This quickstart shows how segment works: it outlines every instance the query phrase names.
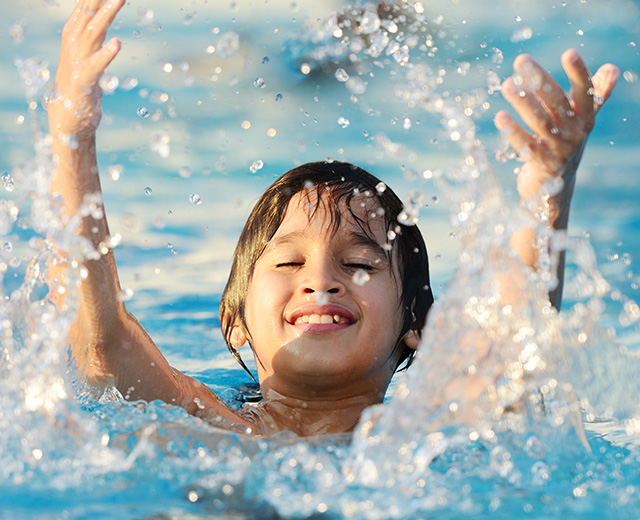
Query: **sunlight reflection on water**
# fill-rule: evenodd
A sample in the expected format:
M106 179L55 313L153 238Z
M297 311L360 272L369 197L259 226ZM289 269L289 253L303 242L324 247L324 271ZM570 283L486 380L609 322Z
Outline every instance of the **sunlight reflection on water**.
M590 354L611 338L586 326L604 309L603 325L614 327L632 349L638 346L635 313L625 298L637 296L636 259L640 254L633 234L638 231L635 149L628 128L638 128L637 51L637 7L623 0L607 11L587 3L557 4L545 12L539 7L506 5L487 14L477 3L425 3L428 35L414 29L427 53L436 56L434 92L453 91L426 111L416 87L421 72L401 81L415 52L406 39L396 40L399 19L379 31L374 12L365 10L372 52L352 50L357 60L331 46L338 28L328 14L340 4L297 5L288 1L252 4L204 2L182 10L170 2L154 2L153 9L129 6L113 32L124 40L124 50L107 83L119 86L105 98L105 116L99 139L101 169L121 165L116 180L112 172L103 182L113 233L123 237L116 251L129 306L157 338L165 336L170 361L218 387L233 386L242 378L220 354L225 348L216 329L217 297L226 278L235 237L256 196L281 172L298 163L332 156L369 166L402 195L419 189L431 204L417 213L429 244L442 312L434 315L434 330L451 334L428 339L431 353L447 337L447 346L424 363L424 372L442 377L425 378L417 365L398 389L397 406L371 410L352 449L342 437L306 442L284 435L260 442L214 431L180 411L160 405L123 405L113 393L96 402L79 387L79 403L72 397L61 345L70 318L37 303L44 298L41 272L29 271L34 291L15 293L35 251L44 250L36 237L50 222L30 215L29 189L14 168L33 156L26 103L12 60L2 57L0 73L13 80L2 94L0 125L6 135L3 218L3 292L12 299L3 301L3 389L1 401L3 509L18 512L25 502L8 498L15 488L37 493L61 490L61 502L77 517L97 512L114 498L121 509L142 513L169 511L196 515L256 511L296 518L321 513L363 518L408 517L435 510L456 514L599 514L599 500L616 505L622 513L637 511L637 452L605 443L597 434L588 436L595 458L585 457L578 407L588 413L623 411L624 422L609 434L625 447L635 442L633 363L621 366L614 350L600 355L604 365L589 366ZM595 64L610 59L603 38L619 51L626 75L611 106L607 106L584 159L572 222L576 230L588 229L612 289L601 302L584 288L599 285L589 262L571 266L566 303L579 305L566 314L565 331L575 342L589 345L564 368L559 350L576 346L547 336L550 317L539 315L539 295L531 290L532 337L555 372L544 372L532 355L518 356L520 344L493 353L488 359L515 363L495 386L496 400L452 399L444 377L468 366L473 354L456 350L457 340L494 311L485 297L492 274L473 267L485 265L487 251L471 251L445 294L446 281L455 268L458 246L450 237L445 200L489 202L482 151L469 148L485 184L443 186L431 180L453 172L468 121L458 113L454 93L469 92L466 109L478 100L476 125L490 152L497 146L489 120L502 103L497 92L486 91L489 69L504 79L517 52L527 50L557 72L559 51L574 44ZM14 56L39 56L55 64L59 36L50 28L61 27L69 7L30 2L8 6L8 20L21 20L1 36ZM487 418L495 407L507 408L522 399L529 413L508 415L495 423ZM553 386L579 365L582 377L567 378L592 401L577 401L571 387ZM449 415L469 405L472 421L461 428ZM513 164L491 163L499 179L511 182ZM489 220L486 241L505 246L494 220ZM474 320L437 324L463 311ZM78 489L88 496L102 493L89 503L71 496ZM526 381L515 376L518 367L533 367ZM546 398L554 407L548 414L535 415ZM476 301L454 288L470 285ZM586 387L592 375L605 383ZM130 490L123 497L110 490L120 487Z

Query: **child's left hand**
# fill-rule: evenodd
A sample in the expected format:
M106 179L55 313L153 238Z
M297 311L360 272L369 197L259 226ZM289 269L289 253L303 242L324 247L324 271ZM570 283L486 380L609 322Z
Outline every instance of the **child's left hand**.
M609 97L620 74L619 68L611 64L602 65L592 79L586 66L576 50L570 49L562 54L562 64L571 84L571 91L569 95L528 55L519 55L514 62L515 74L502 84L503 94L533 133L529 133L505 111L498 112L494 119L497 129L506 134L508 141L523 163L517 182L518 190L522 199L527 199L535 195L545 182L559 176L564 182L561 192L550 200L550 224L557 228L566 228L569 207L575 181L575 174L588 136L594 125L597 112Z

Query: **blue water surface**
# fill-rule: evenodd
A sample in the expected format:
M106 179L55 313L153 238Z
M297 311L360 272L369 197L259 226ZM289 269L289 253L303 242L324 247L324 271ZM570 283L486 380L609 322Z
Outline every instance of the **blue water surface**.
M115 252L128 306L154 338L172 365L210 385L230 406L243 403L251 380L229 354L219 331L218 306L238 234L256 198L279 174L303 162L333 158L360 164L392 186L401 197L419 189L425 200L419 223L428 243L434 291L446 305L449 280L458 266L459 244L452 233L444 188L423 176L423 170L450 170L465 156L443 131L442 118L395 96L403 70L390 54L364 60L360 69L346 51L338 54L326 22L340 8L356 16L371 3L263 1L128 2L110 33L122 39L124 50L110 69L120 86L104 96L104 118L97 138L105 204L112 233L123 237ZM520 418L503 418L486 436L451 424L438 441L426 425L418 442L398 423L397 440L380 446L375 472L366 448L352 447L349 436L302 440L286 433L267 440L220 432L179 410L160 403L125 403L114 393L97 398L75 381L75 394L32 410L24 407L21 391L38 378L15 367L3 353L3 395L0 399L0 518L465 518L632 518L640 516L640 468L632 360L619 372L617 353L595 340L592 389L577 396L579 423L585 422L588 449L570 420L554 424L555 417L575 417L565 410L541 415L527 408ZM507 0L486 4L465 0L387 3L425 11L421 25L400 28L424 42L432 38L438 52L411 52L412 63L426 63L443 77L447 99L470 94L487 104L476 108L474 121L508 201L516 205L514 163L492 160L502 146L491 121L496 111L507 107L498 92L488 93L487 76L509 77L513 59L521 52L531 53L566 87L558 56L568 47L577 47L592 70L610 60L624 72L613 98L603 107L584 156L572 208L570 236L588 239L610 288L602 301L601 329L632 351L640 345L637 320L627 324L618 317L626 302L639 300L640 192L637 140L640 133L639 41L640 11L632 0L525 3ZM0 108L0 172L15 176L16 188L1 195L24 209L18 222L1 237L2 295L6 303L22 282L31 252L28 240L39 235L28 219L29 197L15 170L35 155L29 110L14 60L38 57L55 70L61 28L74 3L28 0L3 7ZM579 261L569 256L565 308L582 302ZM402 446L429 463L422 473L401 464L395 450ZM338 68L365 82L364 92L335 78ZM587 395L601 395L608 408L590 417ZM34 372L49 374L42 350L33 357ZM239 46L225 54L221 48L237 36ZM382 144L385 138L404 147L398 152ZM39 285L35 295L42 299L47 289ZM71 389L72 367L63 382Z

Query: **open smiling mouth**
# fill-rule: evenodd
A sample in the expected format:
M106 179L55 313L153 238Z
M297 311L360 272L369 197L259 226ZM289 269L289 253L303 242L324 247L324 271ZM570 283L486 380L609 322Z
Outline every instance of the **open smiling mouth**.
M336 314L332 315L324 314L306 314L298 317L294 320L294 325L307 324L335 324L348 325L353 322L347 317Z
M340 329L353 324L357 321L356 316L348 309L340 305L330 305L317 306L315 305L309 306L305 305L296 309L290 313L286 317L287 322L294 326L302 328L309 331L317 330L318 331L327 331Z

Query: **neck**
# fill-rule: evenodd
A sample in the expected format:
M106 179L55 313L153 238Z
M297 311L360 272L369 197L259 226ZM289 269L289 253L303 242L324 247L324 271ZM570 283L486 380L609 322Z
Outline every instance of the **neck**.
M283 395L272 389L265 389L265 398L263 406L278 431L291 431L301 436L348 432L352 431L358 423L363 410L369 406L382 402L383 395L377 399L372 399L361 396L345 397L335 400L300 398Z

